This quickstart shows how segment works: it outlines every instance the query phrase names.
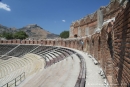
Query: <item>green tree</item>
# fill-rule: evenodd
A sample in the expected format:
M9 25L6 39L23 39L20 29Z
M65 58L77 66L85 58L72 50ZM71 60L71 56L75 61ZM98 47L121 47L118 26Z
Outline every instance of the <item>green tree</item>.
M60 33L60 37L63 38L68 38L69 36L69 31L64 31Z
M23 31L19 31L15 33L14 36L15 39L24 39L28 38L28 35Z
M7 39L13 39L13 33L8 33L4 31L1 36L2 37L6 38Z

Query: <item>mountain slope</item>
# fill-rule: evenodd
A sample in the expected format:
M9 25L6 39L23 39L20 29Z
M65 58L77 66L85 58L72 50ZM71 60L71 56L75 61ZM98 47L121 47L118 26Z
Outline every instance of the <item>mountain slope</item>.
M4 32L4 31L8 32L12 32L13 34L13 32L22 31L26 32L27 35L28 33L29 39L35 39L35 40L49 38L56 38L60 36L55 34L54 34L47 31L42 28L36 24L31 24L29 25L28 25L24 27L19 29L13 28L9 28L5 26L1 25L0 26L0 33Z

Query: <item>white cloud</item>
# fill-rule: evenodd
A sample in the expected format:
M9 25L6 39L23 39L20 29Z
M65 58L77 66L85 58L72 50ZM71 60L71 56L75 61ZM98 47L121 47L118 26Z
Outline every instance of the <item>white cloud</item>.
M66 20L62 20L62 22L66 22Z
M8 5L1 2L0 3L0 9L3 9L7 11L11 11L10 7Z

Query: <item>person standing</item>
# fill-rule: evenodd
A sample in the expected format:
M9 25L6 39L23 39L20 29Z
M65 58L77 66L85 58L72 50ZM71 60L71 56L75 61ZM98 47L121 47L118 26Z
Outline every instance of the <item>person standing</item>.
M81 49L83 52L83 47L84 43L83 40L80 40L81 45Z

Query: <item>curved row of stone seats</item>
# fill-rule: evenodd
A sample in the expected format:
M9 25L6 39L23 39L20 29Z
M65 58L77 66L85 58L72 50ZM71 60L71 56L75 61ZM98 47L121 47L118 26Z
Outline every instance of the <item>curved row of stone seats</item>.
M34 71L31 72L35 72L42 68L43 69L44 68L46 64L45 59L44 59L40 56L35 54L29 53L25 55L24 58L28 59L32 59L31 60L33 64L33 66L32 66Z
M21 62L19 61L16 62L12 61L13 62L7 62L2 64L4 65L1 65L1 72L2 78L0 78L0 83L3 84L4 84L10 81L15 78L22 73L22 71L23 67L21 65L25 63L22 61ZM15 60L16 60L16 59L15 58ZM6 63L7 63L7 64L6 65ZM14 63L16 64L13 64Z
M49 54L48 53L52 51L42 51L38 53L35 54L39 55L46 60L46 64L45 68L51 66L54 62L53 57ZM51 56L51 57L50 58L50 56Z
M50 47L50 48L44 51L38 52L44 54L51 52L52 52L57 49L59 48L56 47Z
M51 53L52 55L55 55L56 58L57 60L56 62L58 62L65 58L63 56L61 56L61 54L64 54L65 55L65 57L71 56L73 53L69 51L67 51L63 49L57 49L57 50L55 50L55 52L60 52L61 54L60 55L56 53L56 54L54 54L54 52ZM59 56L56 56L56 54ZM63 57L63 58L62 58Z
M67 60L64 60L55 64L52 66L51 66L36 74L33 78L26 81L24 81L26 82L22 84L18 87L74 87L78 77L80 69L80 64L79 66L80 62L79 64L80 61L76 55L74 54L75 55L71 55L75 57L73 60L70 56L65 59ZM46 54L48 57L55 57L51 55L52 56L49 56ZM61 53L56 52L58 53L57 55ZM49 54L51 54L50 52Z
M60 50L64 51L70 55L72 55L74 53L70 51L65 49L62 49Z
M48 60L46 61L46 67L50 66L50 65L52 65L52 64L56 63L62 60L62 59L64 59L64 56L67 57L71 54L67 53L66 51L63 50L60 50L59 48L56 47L52 47L52 49L49 49L45 51L41 51L41 52L35 52L38 55L42 56L43 58L45 58L45 60ZM59 52L59 53L56 52ZM60 55L59 54L60 53ZM61 54L63 54L61 55ZM55 52L55 53L54 52ZM63 55L64 55L64 56ZM62 58L63 57L63 58Z
M9 56L21 57L22 56L26 54L38 46L39 45L19 45L19 46L7 54Z
M32 51L30 52L36 54L40 52L46 52L47 51L56 49L56 47L46 46L39 46L39 47Z
M37 54L38 56L39 54L44 54L54 50L56 49L56 47L51 47L51 46L39 46L37 49L34 50L30 52L31 53ZM38 48L40 48L38 49ZM40 49L40 50L39 49Z
M0 62L0 72L1 70L0 75L0 86L1 86L9 82L14 79L18 76L22 74L21 73L25 72L25 76L27 77L43 68L45 65L45 60L39 56L34 54L27 54L21 58L13 57L7 60L5 60L2 62Z
M60 56L60 60L63 60L65 57L65 55L60 52L56 51L53 51L53 53L55 53L59 55Z
M37 48L31 51L31 53L32 53L36 54L49 48L50 47L44 46L38 46Z
M50 65L54 64L54 60L53 59L50 55L46 54L45 56L49 59L50 63Z
M51 52L52 53L45 54L53 58L51 61L54 62L51 64L54 64L60 61L60 57L61 59L60 55L59 55L55 53Z
M54 58L55 62L56 63L62 60L62 57L57 53L51 52L50 54L54 56L55 56L55 60Z
M70 54L64 51L65 50L57 49L59 50L55 50L62 53L63 53L67 58Z
M7 45L1 44L0 45L0 55L4 55L5 54L17 46L18 45L9 45L5 44Z
M76 52L72 50L63 48L63 49L67 51L71 54L75 54Z

